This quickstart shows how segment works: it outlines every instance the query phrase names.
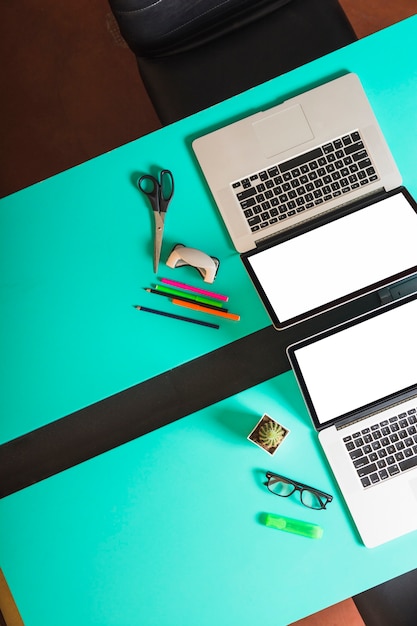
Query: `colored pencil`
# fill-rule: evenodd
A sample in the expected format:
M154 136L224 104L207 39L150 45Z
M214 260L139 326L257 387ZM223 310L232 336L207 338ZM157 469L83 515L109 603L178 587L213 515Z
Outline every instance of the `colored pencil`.
M223 307L223 302L212 298L209 298L195 294L192 292L176 288L168 287L164 285L155 285L155 289L167 293L171 294L175 296L187 297L193 300L202 304L207 304L214 305L218 307Z
M160 278L161 282L178 288L187 290L188 291L192 291L199 294L211 297L217 300L228 301L229 297L224 295L219 294L209 291L205 290L165 278Z
M200 301L199 299L191 297L185 297L181 295L177 295L178 291L176 290L170 290L176 292L175 294L170 293L163 290L159 290L151 288L146 288L145 291L152 293L156 295L177 299L185 302L194 303L199 303ZM204 303L204 307L205 306L211 309L219 310L227 312L227 309L222 308L222 306L213 304Z
M222 317L236 321L241 320L239 315L213 309L193 303L185 302L181 300L174 299L171 301L176 305L192 309L198 311Z
M167 317L204 326L212 328L219 329L219 325L187 317L165 312L163 311L157 310L139 305L132 305L137 310L144 311L150 313Z

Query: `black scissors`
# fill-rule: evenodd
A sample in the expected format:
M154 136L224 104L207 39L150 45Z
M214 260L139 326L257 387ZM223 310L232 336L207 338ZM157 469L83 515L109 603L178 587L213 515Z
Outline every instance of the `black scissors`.
M148 197L154 214L155 224L154 253L153 265L155 274L157 272L161 251L163 233L166 214L168 207L174 192L174 181L173 176L170 170L165 169L160 172L159 181L153 175L144 175L139 178L138 183L138 188Z

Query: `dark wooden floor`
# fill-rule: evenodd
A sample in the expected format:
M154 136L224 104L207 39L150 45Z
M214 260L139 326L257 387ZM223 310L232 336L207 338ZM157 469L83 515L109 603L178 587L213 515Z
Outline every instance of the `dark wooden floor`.
M106 0L74 0L64 3L53 0L22 0L18 2L2 2L0 8L0 50L2 61L0 73L2 95L0 108L1 128L0 198L160 128L159 122L139 78L134 58L120 37ZM339 0L360 39L416 13L416 0ZM364 624L350 599L298 622L296 626L360 626Z
M18 2L2 2L0 6L0 52L2 60L0 71L2 97L0 101L1 129L0 197L4 196L137 138L158 128L159 122L140 81L133 56L121 39L106 0L74 0L64 3L53 0L22 0ZM365 0L340 0L358 36L365 36L415 13L416 0Z

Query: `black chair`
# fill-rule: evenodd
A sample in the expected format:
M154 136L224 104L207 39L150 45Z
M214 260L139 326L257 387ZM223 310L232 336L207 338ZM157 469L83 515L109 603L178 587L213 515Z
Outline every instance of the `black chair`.
M109 4L118 23L121 33L136 57L143 82L162 124L169 124L324 55L357 40L354 32L337 0L158 0L109 0Z

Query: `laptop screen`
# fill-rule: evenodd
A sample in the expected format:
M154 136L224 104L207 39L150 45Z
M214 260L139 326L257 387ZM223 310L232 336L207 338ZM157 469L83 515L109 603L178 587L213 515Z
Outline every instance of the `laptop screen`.
M285 235L265 248L246 253L242 259L257 290L276 328L281 329L320 313L400 279L417 271L417 247L415 243L417 231L417 205L404 189L385 196L377 201L368 200L359 208L345 209L342 215L329 217L314 226L306 224L301 232Z
M392 304L311 338L305 340L288 348L288 355L313 420L317 428L365 407L376 407L378 403L411 388L417 393L417 370L416 365L417 343L417 294L410 298L399 300Z

